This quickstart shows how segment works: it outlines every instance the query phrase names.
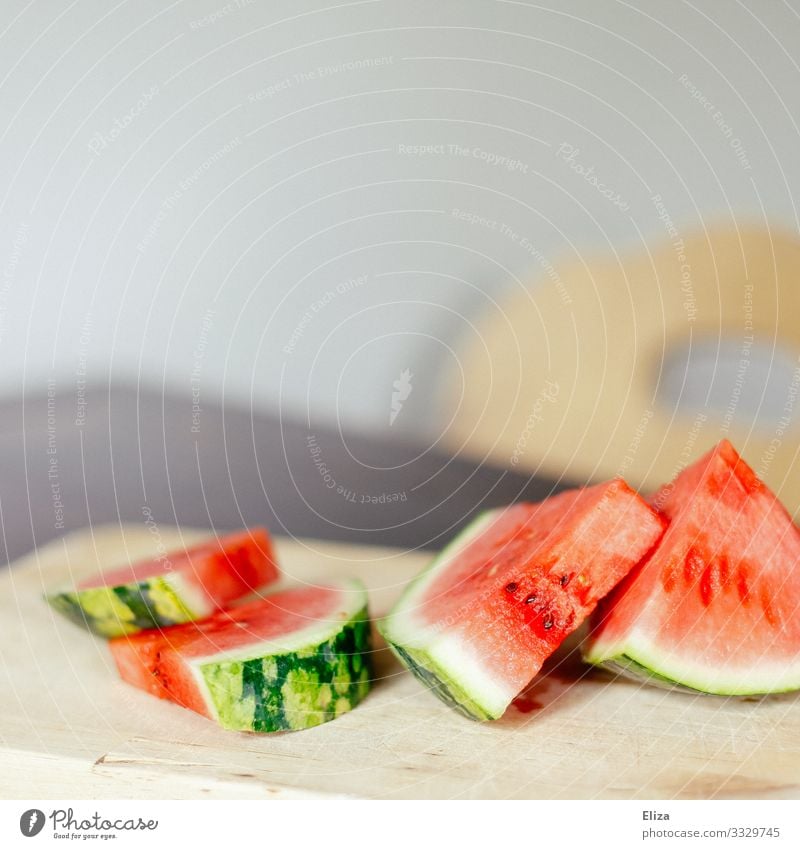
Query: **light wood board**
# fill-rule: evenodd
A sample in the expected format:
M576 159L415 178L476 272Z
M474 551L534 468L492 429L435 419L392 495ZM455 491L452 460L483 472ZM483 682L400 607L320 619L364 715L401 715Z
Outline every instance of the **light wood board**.
M800 797L800 697L785 695L758 702L672 693L611 678L581 666L572 655L561 659L532 685L525 712L512 706L505 717L492 724L476 724L451 712L396 663L382 644L377 644L377 685L362 706L337 720L309 731L269 736L227 732L191 712L150 697L118 681L106 645L51 612L39 595L60 580L153 551L159 541L142 526L103 527L62 539L17 562L0 576L0 788L3 798L289 798L293 797L470 798L575 798ZM277 541L283 569L295 581L345 573L362 577L370 590L374 614L383 614L406 580L426 562L425 554L306 541ZM159 529L163 546L194 539L198 533Z

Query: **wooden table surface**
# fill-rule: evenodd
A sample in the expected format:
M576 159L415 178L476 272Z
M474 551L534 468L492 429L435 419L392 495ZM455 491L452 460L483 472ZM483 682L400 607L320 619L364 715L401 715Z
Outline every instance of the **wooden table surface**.
M52 542L16 563L0 577L0 767L0 792L4 798L283 798L287 797L476 798L780 798L800 796L800 698L790 694L761 701L694 696L640 686L585 669L572 654L563 653L532 686L523 703L494 724L473 723L448 710L394 661L382 643L377 645L377 681L372 693L358 709L328 724L307 731L271 736L226 732L196 714L152 698L118 681L106 645L53 614L40 597L42 590L67 577L150 552L156 543L149 531L140 526L101 526ZM315 541L278 540L278 552L289 578L314 579L337 573L361 576L370 590L374 615L383 613L409 577L425 563L428 554ZM160 528L163 544L192 540L197 533Z

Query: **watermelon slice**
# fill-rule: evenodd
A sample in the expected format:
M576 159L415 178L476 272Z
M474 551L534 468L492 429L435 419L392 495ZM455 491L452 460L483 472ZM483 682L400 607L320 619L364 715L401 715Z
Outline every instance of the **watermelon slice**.
M724 695L762 694L800 689L800 534L786 511L727 440L722 442L655 495L653 500L671 521L657 549L597 608L590 636L583 649L586 660L652 683Z
M282 591L214 615L205 620L114 639L109 644L122 678L131 684L217 721L225 729L264 732L304 729L321 724L351 710L368 692L371 679L370 635L366 594L360 582L350 581L327 587L306 587Z
M540 669L545 659L582 623L598 602L654 545L663 532L663 520L623 481L619 479L593 487L559 494L539 504L520 504L484 513L465 530L415 579L379 628L398 657L447 704L473 719L497 719Z
M73 621L104 637L112 637L135 633L147 628L164 627L205 617L260 587L277 579L278 573L269 536L264 528L256 528L208 541L190 548L164 554L156 559L125 566L93 577L65 590L46 595L50 604Z

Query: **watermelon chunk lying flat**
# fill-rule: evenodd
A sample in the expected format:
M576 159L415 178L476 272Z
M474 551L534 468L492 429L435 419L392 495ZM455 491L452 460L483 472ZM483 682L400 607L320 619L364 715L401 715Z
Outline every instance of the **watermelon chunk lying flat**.
M653 500L670 519L670 525L657 548L598 608L584 652L585 660L653 683L727 695L772 693L800 688L800 533L783 507L726 440L722 442L658 493Z
M167 553L155 559L126 566L93 577L65 590L46 595L50 604L73 621L102 636L111 637L135 633L147 628L164 627L205 617L258 588L277 579L278 573L269 536L263 528L256 528L214 539L189 548Z
M544 661L660 538L664 527L661 518L621 479L593 487L559 494L539 504L520 504L484 513L455 539L411 585L379 628L398 657L445 702L472 719L497 719L540 669Z
M328 587L306 587L283 591L217 614L202 621L175 626L161 632L151 631L112 640L109 645L123 680L156 696L171 701L213 719L227 729L262 732L306 729L321 724L353 708L368 692L371 679L370 635L366 594L361 583L351 581Z

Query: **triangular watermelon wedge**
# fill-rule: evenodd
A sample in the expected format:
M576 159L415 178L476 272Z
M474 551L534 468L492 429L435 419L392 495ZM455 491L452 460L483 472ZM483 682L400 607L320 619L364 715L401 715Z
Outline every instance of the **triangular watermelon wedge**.
M651 556L629 575L597 609L583 650L585 660L651 683L725 695L763 694L800 689L800 534L785 509L726 439L656 494L652 501L669 519L671 524Z
M522 503L484 513L456 538L409 587L387 618L377 626L401 661L444 702L472 719L497 719L540 669L545 659L584 621L600 599L646 554L663 533L663 520L623 481L618 479L605 484L556 495L539 504Z

